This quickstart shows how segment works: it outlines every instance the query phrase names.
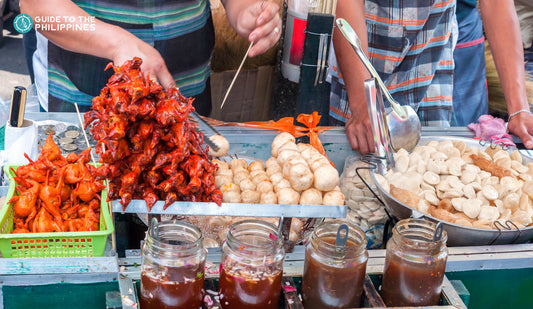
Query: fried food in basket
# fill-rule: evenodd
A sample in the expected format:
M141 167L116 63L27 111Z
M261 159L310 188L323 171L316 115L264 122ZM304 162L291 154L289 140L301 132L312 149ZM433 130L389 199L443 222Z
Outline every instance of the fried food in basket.
M49 135L37 160L33 161L27 156L30 163L12 170L16 184L15 191L20 193L10 198L9 203L13 203L14 217L13 216L14 228L12 233L25 233L34 232L38 233L51 232L95 231L99 229L100 192L106 187L101 181L97 181L91 172L95 168L88 164L90 156L90 147L78 155L71 153L65 158L61 155L61 151Z

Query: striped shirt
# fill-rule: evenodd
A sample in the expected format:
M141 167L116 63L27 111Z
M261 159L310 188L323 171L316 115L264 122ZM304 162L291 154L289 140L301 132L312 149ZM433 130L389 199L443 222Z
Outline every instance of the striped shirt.
M170 72L173 76L177 86L184 95L196 97L195 104L201 108L203 114L209 113L211 104L208 81L210 70L210 61L214 45L214 33L209 0L139 0L135 1L123 0L76 0L75 3L86 12L104 22L120 26L152 46L162 55ZM41 105L46 111L73 111L73 102L77 102L83 110L90 109L92 97L99 95L100 90L105 86L113 70L103 71L109 60L67 51L38 35L38 50L35 57L40 58L34 65L41 66L35 70L42 73L35 79Z
M417 111L423 125L440 126L449 126L452 114L453 74L454 65L453 56L454 40L456 40L457 26L455 16L455 0L406 0L402 1L382 0L365 0L365 14L368 34L369 58L394 98L401 104L409 104ZM330 58L330 71L332 82L332 91L330 101L330 124L344 123L350 114L342 79L334 59Z

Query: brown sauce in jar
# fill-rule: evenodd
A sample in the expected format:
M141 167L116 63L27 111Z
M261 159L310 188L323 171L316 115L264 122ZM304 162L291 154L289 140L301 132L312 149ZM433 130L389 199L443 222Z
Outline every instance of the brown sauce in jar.
M194 309L202 307L203 296L202 291L204 283L204 272L203 268L198 268L198 265L192 265L193 267L189 266L177 267L167 267L165 277L159 278L154 277L145 272L141 272L141 282L140 305L141 309Z
M358 260L350 262L331 264L310 251L306 249L306 260L303 277L302 291L304 307L312 309L317 308L344 308L359 307L360 305L363 284L366 270L366 260L362 263ZM320 239L330 244L335 245L335 237L325 237ZM355 246L356 244L352 241L348 239L347 246Z
M257 273L251 274L233 270L228 270L222 266L219 281L219 291L220 301L222 308L235 309L278 309L280 297L282 276L283 274L281 270L275 271L271 273Z
M443 279L445 271L446 260L439 260L427 259L426 263L420 263L412 262L402 259L395 255L391 255L386 261L385 266L381 294L387 306L425 306L438 305L440 300Z

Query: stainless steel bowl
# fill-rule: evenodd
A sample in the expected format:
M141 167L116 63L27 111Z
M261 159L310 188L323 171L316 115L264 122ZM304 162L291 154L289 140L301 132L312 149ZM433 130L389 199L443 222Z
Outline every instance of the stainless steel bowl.
M425 218L437 222L441 222L448 235L448 246L468 246L493 245L519 243L525 243L533 239L533 226L517 229L512 226L506 227L502 227L500 230L496 229L488 229L474 228L463 226L440 220L429 215L425 214L402 203L389 194L376 180L373 170L370 174L380 197L392 215L399 219L403 219L411 217L420 218ZM453 140L465 142L467 146L476 146L484 149L488 146L481 146L479 141L473 139L458 137L427 136L422 137L418 145L424 145L432 141ZM532 161L528 157L522 156L525 163Z

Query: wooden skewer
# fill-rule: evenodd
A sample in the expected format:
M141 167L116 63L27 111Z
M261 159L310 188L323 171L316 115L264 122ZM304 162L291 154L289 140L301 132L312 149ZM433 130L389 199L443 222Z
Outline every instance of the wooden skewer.
M80 122L81 130L83 133L88 148L91 148L88 138L84 128L84 124L82 120L80 112L78 106L76 102L74 102L74 103L79 121ZM94 157L91 149L91 153L90 151L92 161L94 165L96 165L96 161Z
M253 45L255 43L251 42L240 64L226 92L220 107L220 109L222 109L229 94L232 88L234 83L240 72L244 63L246 60L248 56L249 51Z
M80 111L76 102L74 102L78 118L80 123L81 129L85 138L86 143L88 148L91 149L90 153L93 164L96 166L96 161L92 153L92 150L86 133L84 128L84 124L82 120ZM116 237L114 232L112 233L111 234L111 242L113 255L116 254ZM114 221L112 207L112 203L108 203L108 206L111 220L110 224L113 224ZM109 192L109 183L106 181L105 183L107 192Z

